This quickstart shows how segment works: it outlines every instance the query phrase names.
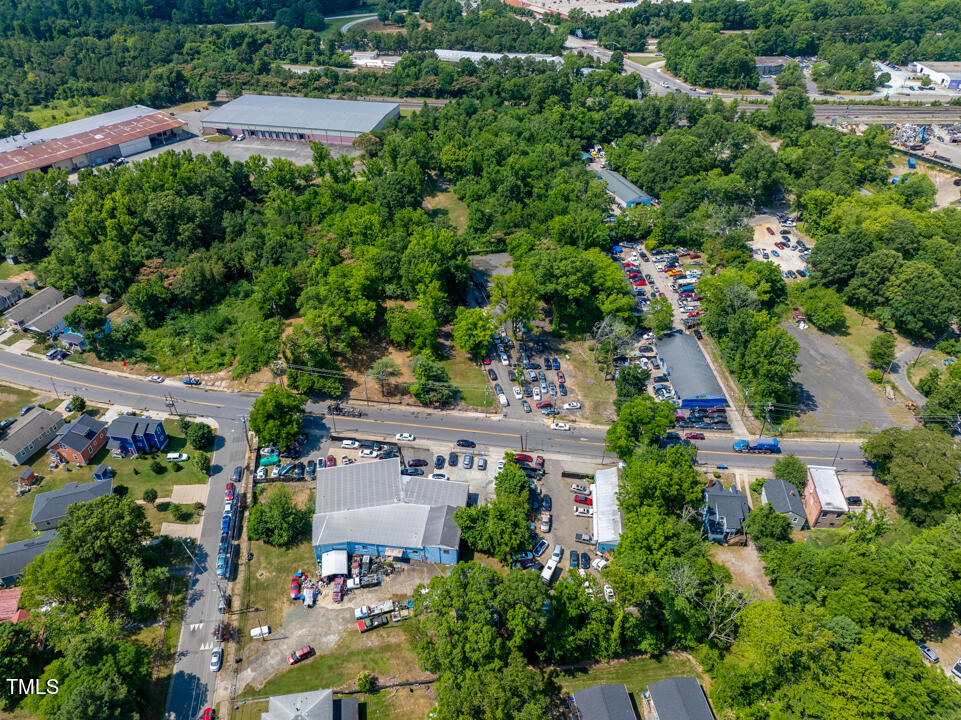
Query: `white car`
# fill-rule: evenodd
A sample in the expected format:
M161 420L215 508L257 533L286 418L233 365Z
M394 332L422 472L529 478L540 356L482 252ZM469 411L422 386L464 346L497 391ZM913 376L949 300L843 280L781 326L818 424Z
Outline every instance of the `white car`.
M578 402L568 402L563 405L563 409L568 410L572 410L579 409L583 406Z
M349 449L356 449L360 447L360 443L355 440L346 439L342 441L342 448Z
M363 449L359 451L359 456L365 458L373 458L377 457L377 452L371 449Z
M534 398L535 402L540 401L542 396L539 387L534 387L532 390L533 400Z
M609 565L609 561L604 558L596 558L591 564L596 570L600 571Z
M593 517L593 510L590 508L574 507L574 515L581 517Z
M662 83L661 83L663 87L668 88L670 87L670 84L666 81L662 81Z
M500 360L501 364L505 366L509 366L509 360L508 356L504 353L500 353Z
M498 397L499 403L504 407L508 407L509 405L508 399L506 395L502 393L498 395Z
M255 479L266 479L268 470L266 466L263 466L258 468L255 474Z
M609 602L615 602L615 594L613 588L609 585L604 585L604 591L605 599Z
M562 422L555 422L550 424L551 429L561 431L570 431L571 427L568 423Z
M147 377L148 381L155 383L162 383L166 380L164 377L157 375L152 375Z
M404 433L399 433L394 436L397 441L407 441L411 442L415 441L415 437L411 433L403 432Z
M443 473L434 473L429 476L429 478L435 480L447 480L449 479L447 475Z
M594 590L589 580L585 580L583 586L585 590L585 594L591 599L593 600L595 595Z
M280 469L280 465L276 465L271 468L270 474L270 478L275 478L279 477Z
M498 473L502 471L504 469L505 465L505 461L501 460L500 462L499 460L497 467L497 471Z
M189 460L189 455L184 453L168 453L166 456L166 460L169 462L185 462Z
M515 398L519 400L523 398L523 393L520 387L515 386L512 388Z
M579 484L574 483L570 487L570 491L577 494L581 494L589 496L593 493L590 488L586 486Z
M222 648L218 647L212 650L210 663L210 670L213 672L219 672L222 666L223 654Z

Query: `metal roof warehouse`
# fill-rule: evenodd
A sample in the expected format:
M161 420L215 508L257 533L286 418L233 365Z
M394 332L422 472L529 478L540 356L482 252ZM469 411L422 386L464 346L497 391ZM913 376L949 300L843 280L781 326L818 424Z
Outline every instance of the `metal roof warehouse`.
M680 331L674 331L661 337L657 343L657 349L662 366L668 371L668 376L680 402L682 408L723 406L727 404L727 400L720 385L699 344L693 336Z
M73 171L85 166L101 164L117 158L145 151L181 136L185 122L162 112L140 105L136 105L72 122L0 139L0 181L19 179L28 171L58 168Z
M389 119L399 117L399 105L395 103L341 100L282 96L244 95L211 112L203 121L203 131L240 135L247 134L258 137L309 142L316 141L328 144L350 144L363 133L383 129Z
M653 202L653 198L628 180L620 174L611 170L604 169L596 171L598 178L606 182L608 191L619 205L626 208L633 207L640 204L650 206Z

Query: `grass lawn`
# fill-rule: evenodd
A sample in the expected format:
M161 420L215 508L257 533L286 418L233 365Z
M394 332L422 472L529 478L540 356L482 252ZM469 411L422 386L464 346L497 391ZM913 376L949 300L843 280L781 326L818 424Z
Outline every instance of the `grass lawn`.
M922 356L916 361L911 363L907 368L906 373L909 381L915 386L932 369L938 369L941 373L943 378L948 368L943 361L949 356L937 350L930 350Z
M0 279L6 279L23 271L28 269L27 264L16 264L12 265L6 262L2 262L0 265Z
M866 370L869 368L868 349L872 341L882 332L871 318L865 318L852 308L845 306L845 314L848 324L847 332L836 336L840 344L853 359ZM903 338L895 333L896 343L896 352L900 352L909 343Z
M462 403L474 407L484 407L486 394L486 404L489 408L494 405L493 389L488 393L484 393L489 387L486 376L481 366L477 366L464 354L459 350L454 349L454 357L445 360L441 363L450 375L451 381L460 391Z
M204 135L208 142L217 143L227 142L230 140L230 136L221 134L210 134Z
M0 386L0 418L13 417L18 417L20 409L29 404L35 404L38 399L37 394L32 391L5 386ZM16 427L16 423L8 429L13 431Z
M615 419L613 404L615 393L614 382L606 380L594 361L592 352L588 350L586 341L571 341L562 343L559 349L562 363L573 369L573 373L568 372L567 380L569 388L573 390L572 397L584 405L584 413L588 421L594 423L603 423ZM569 354L570 360L563 356Z
M692 662L683 656L673 655L667 655L657 658L640 658L597 665L590 668L583 668L561 672L556 679L564 691L571 693L596 684L624 684L633 698L635 706L640 710L642 702L642 693L652 683L676 676L693 676L704 682L704 678L697 670ZM638 717L643 717L643 713L639 713Z
M451 191L445 191L426 197L424 203L432 217L447 216L451 223L459 232L463 232L467 227L468 211L466 204Z
M245 606L261 608L262 612L244 613L238 616L238 655L249 642L257 642L249 637L249 628L261 625L269 625L275 628L282 626L285 613L293 605L288 593L290 580L294 573L300 570L314 574L316 566L316 560L309 536L305 535L295 544L288 548L273 547L261 541L250 541L250 548L253 558L246 566L243 594ZM300 507L312 507L314 490L305 483L284 483L291 491L294 503ZM265 491L269 496L281 483L270 483ZM260 501L266 499L262 494Z
M23 334L15 332L8 332L0 343L6 346L11 346L20 340L27 336Z
M647 66L659 61L663 61L664 57L658 57L651 54L628 54L627 58L631 61L638 64Z

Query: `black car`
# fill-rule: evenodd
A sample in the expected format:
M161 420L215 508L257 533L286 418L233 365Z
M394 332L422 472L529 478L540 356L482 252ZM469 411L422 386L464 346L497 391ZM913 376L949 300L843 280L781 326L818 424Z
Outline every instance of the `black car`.
M445 464L445 458L441 455L437 455L435 459L434 465L435 469L439 470L444 468Z
M648 256L644 252L640 252L639 255L642 261L646 261L645 262L649 260Z
M293 477L299 480L304 478L306 468L304 462L299 462L294 466L293 473Z
M580 568L584 570L590 569L590 558L587 552L582 552L580 560Z
M10 417L0 422L0 431L6 430L9 427L16 422L17 418Z
M525 369L536 370L542 369L540 364L531 362L526 364Z
M234 468L232 475L232 481L236 483L240 483L243 475L243 469L240 465Z
M496 381L497 380L497 376L494 370L492 369L488 369L488 372L487 370L489 376L492 381Z
M426 467L429 463L425 460L416 458L408 461L407 464L410 467Z
M306 467L306 476L312 479L316 476L317 463L313 460L309 460Z
M575 569L579 567L580 555L581 554L576 551L571 550L569 555L570 565L571 568Z
M545 494L542 498L543 509L549 513L552 509L552 500L550 495Z
M383 451L378 454L378 459L388 459L400 457L398 453L391 451Z
M565 396L566 397L568 393L567 392L566 386L565 384L561 384L558 389L561 396Z
M406 468L401 471L401 475L412 476L420 476L424 475L424 471L419 468Z
M703 336L699 329L694 329L693 332L694 336L699 340L703 339Z
M452 467L456 467L458 462L458 457L456 453L450 451L447 462Z
M471 448L476 448L476 442L466 439L460 439L455 442L458 447Z
M860 506L863 504L861 496L849 496L844 499L848 505L856 506Z

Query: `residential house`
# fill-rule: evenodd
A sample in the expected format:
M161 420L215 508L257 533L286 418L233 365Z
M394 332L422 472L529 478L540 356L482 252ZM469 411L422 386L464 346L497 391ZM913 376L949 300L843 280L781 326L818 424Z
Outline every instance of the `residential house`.
M806 523L806 514L800 491L792 484L779 478L765 480L761 495L762 504L770 503L775 511L787 516L794 530L802 530Z
M64 348L72 352L82 350L86 344L85 340L81 334L73 332L65 332L59 337L59 341Z
M572 695L579 720L637 720L637 715L624 684L599 684L576 692Z
M848 508L835 467L826 466L807 466L808 478L805 488L803 501L808 524L813 528L836 527L840 521L848 512Z
M0 281L0 311L5 311L13 307L19 300L23 298L24 292L22 285L18 282L6 281Z
M691 677L674 677L649 685L646 697L649 710L648 715L649 720L716 720L698 679Z
M22 300L4 314L4 319L7 325L14 329L22 330L34 319L53 308L64 299L63 294L57 289L53 287L47 287L34 294Z
M167 444L168 440L162 421L152 418L122 415L112 421L107 429L108 447L112 450L131 455L147 452L163 450Z
M45 312L24 324L24 329L45 334L54 339L68 329L64 318L74 309L87 303L82 298L76 295L72 295Z
M0 457L14 466L20 465L42 449L46 447L64 423L63 417L58 413L37 407L31 410L14 425L10 432L0 443Z
M22 594L22 588L9 588L0 590L0 624L7 622L15 624L29 617L29 611L20 608L19 604Z
M733 536L743 535L743 524L747 517L749 511L749 507L746 496L734 487L726 488L718 482L714 482L703 490L704 505L702 509L703 523L709 540L723 543L728 542Z
M332 689L321 689L315 691L276 696L271 696L268 701L268 709L261 714L261 720L359 720L359 698L334 699Z
M0 586L9 586L15 583L21 577L26 566L35 558L44 552L51 541L56 538L56 532L52 530L43 533L40 537L8 544L0 549Z
M73 504L87 502L110 494L114 487L111 479L79 485L75 482L68 483L62 489L38 494L35 499L30 521L36 531L54 530L66 516L68 508Z
M62 462L68 462L86 465L93 457L107 442L106 424L82 412L77 418L62 427L48 446L51 456L56 458Z

